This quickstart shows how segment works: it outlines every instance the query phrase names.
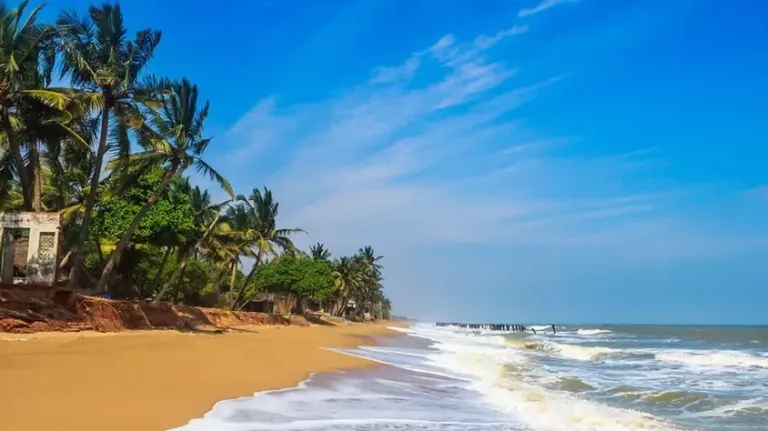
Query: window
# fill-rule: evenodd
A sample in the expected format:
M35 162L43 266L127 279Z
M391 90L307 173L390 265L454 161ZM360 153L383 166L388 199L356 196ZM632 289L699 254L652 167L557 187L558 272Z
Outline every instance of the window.
M56 250L55 237L55 233L49 232L40 233L38 251L38 258L40 262L55 262Z

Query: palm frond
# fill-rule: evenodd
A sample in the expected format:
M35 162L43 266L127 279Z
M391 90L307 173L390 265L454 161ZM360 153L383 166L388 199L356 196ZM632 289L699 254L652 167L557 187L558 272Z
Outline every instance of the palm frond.
M39 101L47 106L60 110L64 110L72 100L65 94L48 89L31 89L22 91L23 94L26 94Z
M200 158L196 157L194 160L194 164L198 172L204 175L213 180L222 187L222 188L230 197L234 196L234 191L231 185L227 179L204 161Z

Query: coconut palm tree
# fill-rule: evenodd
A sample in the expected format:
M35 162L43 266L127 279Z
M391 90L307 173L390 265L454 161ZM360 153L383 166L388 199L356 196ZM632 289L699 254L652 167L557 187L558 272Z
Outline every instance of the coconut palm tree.
M349 301L364 282L363 269L360 259L353 257L352 258L344 256L336 260L332 263L332 271L334 283L334 300L336 304L333 311L336 314L342 316L345 314Z
M110 147L108 140L112 140L112 148L119 153L126 154L129 150L128 129L141 127L143 123L140 106L158 107L157 93L164 88L164 82L151 78L141 79L142 71L152 57L161 37L161 32L147 29L138 32L133 40L128 39L120 5L105 4L101 7L89 6L87 17L80 17L75 11L65 11L57 18L58 48L61 53L61 77L70 79L72 86L82 94L84 103L99 114L100 127L98 143L95 150L94 165L78 238L73 254L72 268L70 276L70 286L77 287L80 268L92 212L98 191L105 154Z
M275 257L281 252L295 253L296 248L290 237L296 233L305 231L298 228L277 228L277 219L279 208L279 203L273 199L272 191L264 187L263 192L255 187L248 199L241 195L237 197L238 204L230 208L227 213L227 218L233 222L233 228L239 231L244 243L244 250L253 257L254 263L236 297L230 298L232 309L241 300L260 263L271 257ZM235 284L233 279L231 287Z
M203 124L208 115L209 105L207 101L201 109L197 106L198 92L197 86L185 79L172 85L171 90L160 109L148 111L148 122L139 129L138 140L144 151L116 159L115 168L127 170L129 166L137 171L144 171L154 166L163 166L165 170L162 182L136 215L118 243L104 269L96 287L97 291L105 291L113 270L119 262L122 254L140 222L163 195L171 181L180 177L188 167L194 167L199 172L216 181L229 195L233 195L232 187L226 179L201 158L210 142L210 138L203 138Z
M325 248L323 244L318 242L317 244L310 247L310 256L314 259L329 261L331 256L331 254L328 249Z
M52 192L51 172L54 168L55 159L65 146L78 148L85 157L85 161L90 160L81 150L88 150L90 119L84 116L79 95L68 90L46 90L29 90L32 97L22 100L17 109L15 119L20 128L18 136L26 151L27 161L24 171L31 182L32 210L38 212L51 209L46 204L43 191Z
M210 252L215 249L222 249L229 236L229 227L222 222L221 209L231 201L220 202L222 203L211 204L211 198L207 191L203 191L197 186L190 192L191 204L195 211L195 230L187 242L181 248L179 256L179 264L172 275L157 293L153 300L158 301L162 300L166 294L183 274L189 260L196 254Z
M23 200L23 208L28 211L33 210L33 190L32 181L27 170L22 148L24 139L20 135L23 130L18 115L24 102L43 96L35 93L43 88L53 68L56 53L50 42L54 34L51 26L39 25L36 20L42 6L35 7L25 19L24 13L29 3L29 0L22 0L16 8L9 9L4 2L0 3L0 127L14 164Z
M16 170L16 165L12 156L6 146L0 146L0 210L17 210L23 207L24 203L19 183L17 179Z
M373 303L378 301L379 294L381 290L381 265L378 263L384 256L377 256L372 247L366 246L359 249L356 256L362 264L363 281L354 293L355 299L359 306L355 310L361 315L366 305L371 306Z

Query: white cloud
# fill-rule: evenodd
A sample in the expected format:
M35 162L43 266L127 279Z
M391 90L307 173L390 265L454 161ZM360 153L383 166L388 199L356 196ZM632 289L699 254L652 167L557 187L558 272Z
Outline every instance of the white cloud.
M414 75L420 64L420 55L414 55L407 60L401 66L391 67L384 67L376 69L374 76L371 80L372 83L389 83L409 79Z
M575 80L566 75L530 79L533 70L521 70L494 54L494 48L528 29L514 27L463 41L450 34L430 46L405 56L398 66L372 69L371 78L338 93L336 97L307 104L286 104L271 96L259 102L230 129L229 177L241 193L266 183L280 202L282 227L301 227L310 233L296 237L299 247L323 241L337 257L369 244L386 257L387 290L397 304L418 303L444 291L445 283L454 283L453 289L465 288L468 283L505 284L511 276L522 282L556 273L570 286L568 267L593 276L614 265L619 272L632 265L664 265L684 259L702 259L766 249L768 232L718 222L717 215L707 222L692 207L682 208L693 187L670 180L662 155L655 148L618 149L607 154L596 152L596 147L611 148L614 142L587 143L578 137L548 135L544 130L532 130L519 108ZM504 256L491 261L474 258L475 250L497 250ZM768 198L768 189L761 188L753 193ZM539 4L539 11L555 5L552 1ZM577 110L579 101L569 101Z
M515 27L489 36L478 36L467 44L448 34L426 49L408 55L400 67L375 69L372 80L353 87L336 98L307 105L280 106L273 97L261 101L232 128L231 135L248 138L245 145L234 150L232 157L254 168L244 173L244 187L253 187L254 175L274 190L281 204L282 225L306 229L311 235L297 239L302 246L321 240L337 253L350 253L368 242L385 254L406 252L414 247L482 245L590 246L646 256L655 247L666 247L684 256L687 244L696 244L690 228L657 221L668 203L682 195L679 189L644 185L661 174L654 148L588 156L578 154L579 139L547 136L526 126L526 120L515 115L517 108L561 84L566 75L545 78L537 82L517 82L515 66L493 59L491 47L525 30ZM278 154L287 161L265 177L261 158ZM656 222L666 238L656 240L650 236ZM725 249L739 243L734 238ZM702 251L691 249L692 256Z
M536 6L532 8L527 9L523 9L518 12L518 17L524 17L534 15L544 11L560 4L575 2L579 0L544 0Z

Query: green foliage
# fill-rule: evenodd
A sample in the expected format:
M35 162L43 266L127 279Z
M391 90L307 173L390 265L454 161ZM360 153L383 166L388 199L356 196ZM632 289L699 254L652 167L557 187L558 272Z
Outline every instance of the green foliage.
M193 259L187 262L183 277L180 278L175 296L176 301L186 304L193 305L207 306L211 307L220 305L219 300L223 280L221 268L217 267L208 261ZM176 266L170 268L166 273L168 278Z
M121 237L141 208L162 180L163 169L153 169L141 176L129 187L124 187L121 193L104 198L99 204L92 223L91 231L104 241L115 241ZM194 219L195 214L191 204L191 197L187 194L170 192L165 194L152 208L142 220L132 238L133 243L148 243L157 245L168 244L174 244L190 232L195 229Z
M381 258L369 247L363 247L353 256L331 260L331 253L319 242L307 252L296 249L292 236L304 230L283 227L278 219L279 204L267 187L253 189L249 196L239 195L232 201L212 203L210 193L192 185L182 175L190 168L218 183L232 198L235 194L226 178L202 159L212 140L203 133L210 104L199 99L198 87L184 78L174 81L149 75L145 71L160 41L162 32L150 29L129 32L119 4L108 3L89 7L83 15L73 10L62 11L53 24L39 23L40 7L31 7L29 0L20 0L15 8L0 0L0 209L61 212L63 222L63 245L70 267L70 286L108 290L117 298L169 300L189 304L240 308L262 290L303 299L312 298L338 313L359 317L367 313L388 316L391 305L382 292ZM71 85L60 82L61 88L50 87L54 70ZM242 259L253 259L256 263L247 275L242 272ZM345 309L354 302L354 311Z
M293 295L299 298L311 298L322 301L333 293L333 279L330 265L325 261L300 257L289 254L284 254L270 262L261 264L256 273L255 282L257 289L263 291L280 293Z

